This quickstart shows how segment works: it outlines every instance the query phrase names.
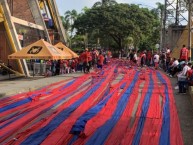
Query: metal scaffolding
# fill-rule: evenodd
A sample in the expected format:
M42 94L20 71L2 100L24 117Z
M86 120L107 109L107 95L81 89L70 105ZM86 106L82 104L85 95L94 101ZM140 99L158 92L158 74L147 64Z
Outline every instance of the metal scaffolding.
M182 28L177 26L187 25L188 21L187 12L188 14L188 6L186 1L182 0L165 0L164 6L165 5L163 21L162 36L162 44L160 44L162 47L163 48L167 47L167 33L168 27L172 25L173 27L174 25L177 30L181 30Z

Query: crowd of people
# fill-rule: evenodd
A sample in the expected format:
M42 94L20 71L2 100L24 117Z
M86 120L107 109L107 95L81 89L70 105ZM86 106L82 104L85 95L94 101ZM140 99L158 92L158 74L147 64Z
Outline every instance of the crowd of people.
M190 63L190 58L189 49L184 45L183 45L180 51L180 57L178 58L172 58L171 55L171 51L168 47L166 50L159 53L158 52L146 51L138 52L138 53L134 50L133 50L129 53L127 57L130 61L138 66L144 67L142 66L148 66L155 67L155 69L161 68L162 69L166 72L168 76L173 77L177 77L177 84L178 84L175 88L175 89L179 89L179 93L186 93L188 86L189 86L193 85L193 67L191 61Z
M187 46L183 45L180 51L180 57L178 58L172 58L171 55L171 50L168 48L164 51L161 52L146 50L140 52L135 50L132 50L128 53L127 58L130 63L130 64L135 65L139 67L145 67L143 66L153 67L157 69L161 68L162 69L166 72L169 77L177 77L178 85L174 88L179 89L179 93L186 93L187 89L187 86L192 85L193 85L193 67L189 57L189 50L185 47ZM111 51L107 50L101 50L99 51L95 49L90 50L87 48L82 52L80 53L79 58L74 58L70 60L47 61L47 75L45 76L50 76L64 74L78 71L86 73L90 73L90 69L102 69L104 64L107 64L110 60L112 56Z
M95 68L102 69L103 67L103 65L109 62L111 57L112 57L111 51L107 50L107 51L102 50L98 51L97 49L92 49L90 52L88 48L87 48L82 52L81 52L78 58L74 58L69 60L60 60L56 61L52 60L46 62L46 67L47 65L46 72L46 77L51 76L63 74L75 72L79 71L82 72L86 73L90 73L90 69L97 69Z

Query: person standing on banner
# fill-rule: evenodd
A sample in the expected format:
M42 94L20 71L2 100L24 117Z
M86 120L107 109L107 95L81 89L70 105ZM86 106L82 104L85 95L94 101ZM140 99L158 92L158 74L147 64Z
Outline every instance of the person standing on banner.
M171 52L169 48L167 46L166 53L166 73L168 71L170 62L171 62Z
M154 56L154 59L155 69L158 69L159 63L159 54L158 56L157 51Z
M84 73L88 73L89 71L89 67L90 69L89 64L89 53L88 48L86 48L84 53L83 54L84 61L83 62L83 69Z
M189 51L184 44L180 51L180 61L188 61L190 59L189 55Z
M143 51L142 55L141 56L141 66L142 68L145 64L146 66L146 51Z
M148 62L146 62L147 66L150 66L151 64L152 53L149 49L147 52L147 57L146 61Z
M105 59L103 55L102 56L102 52L101 51L98 57L98 63L97 67L102 69L103 67L104 61Z

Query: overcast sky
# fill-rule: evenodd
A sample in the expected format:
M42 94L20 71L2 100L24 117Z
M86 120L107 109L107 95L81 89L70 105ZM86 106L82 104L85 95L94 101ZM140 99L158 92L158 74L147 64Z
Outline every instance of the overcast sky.
M59 9L60 15L64 15L64 14L66 11L75 9L76 11L81 12L81 11L85 6L90 7L92 7L95 2L100 1L102 0L56 0ZM144 7L148 7L151 8L156 7L156 2L159 2L164 3L164 0L115 0L119 3L127 3L131 4L131 3L144 5Z

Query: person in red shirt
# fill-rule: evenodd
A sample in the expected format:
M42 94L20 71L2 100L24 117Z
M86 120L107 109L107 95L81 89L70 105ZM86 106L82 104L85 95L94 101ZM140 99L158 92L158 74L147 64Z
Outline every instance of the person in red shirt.
M89 73L92 66L92 58L93 60L92 55L90 51L88 54L88 60L89 65L88 68L89 66L88 71Z
M84 73L89 73L90 68L89 63L89 54L90 54L88 50L88 48L86 48L85 51L82 56L83 58L83 69Z
M180 51L180 61L188 61L189 59L189 51L184 44L182 48Z
M112 59L112 54L110 50L108 50L107 55L107 63L110 62L111 57Z
M101 52L100 53L98 57L98 68L101 68L102 69L104 63L104 59L105 59Z
M141 55L141 66L142 68L145 64L146 62L146 54L144 50L143 53Z
M152 53L149 49L147 52L147 65L150 66L152 57Z

